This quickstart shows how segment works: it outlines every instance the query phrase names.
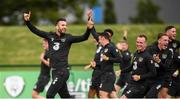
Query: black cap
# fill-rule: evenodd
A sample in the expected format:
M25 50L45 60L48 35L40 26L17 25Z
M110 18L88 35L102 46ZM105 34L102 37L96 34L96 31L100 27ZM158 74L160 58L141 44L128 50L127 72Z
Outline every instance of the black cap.
M105 29L104 32L106 32L110 33L110 35L108 35L112 37L114 33L113 34L113 30L108 28L109 29Z
M99 34L99 36L103 36L104 38L109 40L110 39L110 35L106 32L103 32Z

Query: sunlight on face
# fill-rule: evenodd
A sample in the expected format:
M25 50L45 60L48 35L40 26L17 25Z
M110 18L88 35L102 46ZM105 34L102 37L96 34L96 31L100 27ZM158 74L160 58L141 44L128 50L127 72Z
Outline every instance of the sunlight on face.
M146 41L144 37L137 37L136 43L136 47L138 51L144 51L146 47Z
M57 25L56 26L57 31L60 33L65 33L67 28L67 22L65 21L59 21Z

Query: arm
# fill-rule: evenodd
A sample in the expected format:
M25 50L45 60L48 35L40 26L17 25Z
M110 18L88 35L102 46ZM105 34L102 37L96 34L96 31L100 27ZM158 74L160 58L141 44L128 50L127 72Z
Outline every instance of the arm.
M24 19L25 23L29 29L30 31L39 36L44 38L48 39L48 33L43 31L38 30L36 27L31 24L30 20L31 12L27 13L24 13Z
M120 57L118 50L118 49L113 48L111 52L113 57L109 57L109 61L112 62L117 63L121 63L122 59L122 57Z
M124 30L123 39L123 40L127 41L127 30Z
M121 73L128 73L132 71L132 65L131 65L127 67L126 68L121 70Z
M41 61L49 67L49 57L46 61L46 59L44 59L45 53L43 53L45 52L41 53L40 58Z
M131 53L127 51L128 52L123 53L122 56L124 62L130 62L131 60ZM127 55L127 53L128 53L128 54Z
M154 65L154 60L153 62L152 58L148 57L150 58L147 58L146 64L148 65L146 65L149 71L147 71L149 72L142 75L140 75L140 79L146 79L151 77L155 77L157 74L156 69Z
M90 30L92 30L94 24L92 20L92 18L91 16L87 23L87 27L86 31L83 35L79 36L70 36L69 40L71 43L75 43L87 40L90 34Z
M117 49L114 47L109 47L111 55L112 56L108 56L104 55L102 56L103 60L104 60L115 63L119 63L123 60L122 59L119 54L118 49Z
M92 35L97 42L99 41L99 35L96 31L94 26L91 31L90 31Z
M166 61L161 61L157 63L164 68L166 70L170 69L171 66L173 61L173 51L172 50L168 50L167 57L165 60Z
M82 35L80 36L70 36L70 38L69 39L71 43L75 43L80 42L87 40L90 34L90 29L87 28L86 32Z
M93 27L90 32L92 33L92 35L97 42L99 41L99 35L96 31L94 25L93 26ZM87 17L88 15L88 21L94 22L93 21L92 19L93 15L93 11L90 9L88 12Z

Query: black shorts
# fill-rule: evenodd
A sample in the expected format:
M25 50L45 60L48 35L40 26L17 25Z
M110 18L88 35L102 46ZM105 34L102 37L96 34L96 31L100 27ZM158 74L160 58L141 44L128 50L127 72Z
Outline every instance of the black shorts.
M101 79L100 90L103 91L110 93L115 90L114 85L116 78L115 73L113 72L105 72L107 73L103 73L101 77Z
M50 80L50 76L42 75L41 74L38 78L38 80L35 85L33 89L34 90L38 92L42 92L43 91L45 87L48 83Z
M146 87L142 85L128 84L126 88L124 90L122 95L124 95L128 98L143 98L145 94L146 90Z
M90 88L94 89L99 90L99 88L101 81L101 76L102 72L99 70L97 70L95 69L92 74L92 76Z
M122 89L124 87L128 79L128 73L124 73L122 74L121 74L116 84L117 85L121 87Z
M173 81L171 86L169 88L168 94L172 96L176 96L174 97L179 96L180 96L180 82L175 82Z
M59 94L61 98L71 98L71 97L68 90L67 85L66 83L69 77L69 70L67 69L63 69L59 70L52 70L52 78L53 78L50 86L47 92L46 97L47 98L54 98L57 93Z
M162 87L164 87L164 80L160 80L160 81L150 84L149 85L148 90L145 96L147 98L158 98L158 94Z

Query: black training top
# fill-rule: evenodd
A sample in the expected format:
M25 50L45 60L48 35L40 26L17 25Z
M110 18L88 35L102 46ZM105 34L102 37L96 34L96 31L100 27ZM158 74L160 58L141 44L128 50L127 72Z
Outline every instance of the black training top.
M113 63L117 63L121 60L119 54L118 53L118 49L116 49L116 47L111 43L106 44L108 45L103 46L103 47L100 53L100 65L101 63L100 67L101 65L101 70L105 72L114 72L113 65ZM109 57L109 60L103 60L102 57L103 55L107 55L105 56Z
M53 70L54 69L58 69L67 68L68 66L68 56L71 45L73 43L79 42L87 40L90 34L89 29L87 29L85 33L83 35L79 36L73 36L70 34L65 33L61 33L59 37L56 33L52 32L47 32L39 30L34 26L32 25L30 21L26 21L26 24L31 31L32 32L37 35L48 40L49 45L50 59L50 64Z
M121 57L121 61L119 67L120 65L120 70L124 70L124 69L129 67L131 64L131 54L129 50L125 50L127 51L119 51L120 57Z
M161 50L159 49L157 44L152 44L152 45L148 47L148 50L152 57L155 56L159 55L160 61L161 59L160 63L155 63L155 65L157 72L157 77L153 79L158 80L163 79L167 79L166 77L170 76L171 67L173 60L173 52L171 48L171 50L167 48L165 50Z
M178 49L179 47L180 49L180 41L177 40L173 40L169 42L168 46L169 50L171 47L173 49L173 53L175 53Z
M142 52L136 51L133 56L132 63L132 64L128 69L127 67L124 71L123 69L122 72L130 72L131 70L131 75L129 83L141 85L145 84L143 85L145 85L148 79L156 76L156 70L154 65L154 61L153 61L151 56L147 50L145 50ZM140 80L138 81L134 81L132 77L134 75L140 75Z

